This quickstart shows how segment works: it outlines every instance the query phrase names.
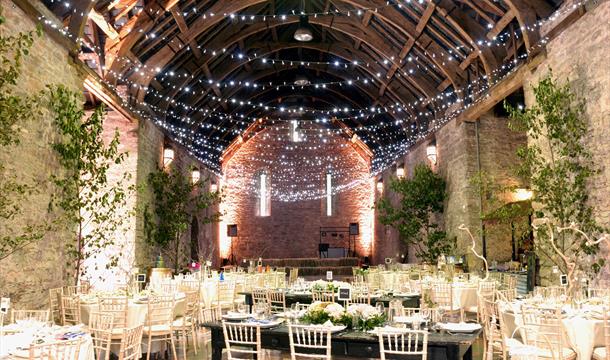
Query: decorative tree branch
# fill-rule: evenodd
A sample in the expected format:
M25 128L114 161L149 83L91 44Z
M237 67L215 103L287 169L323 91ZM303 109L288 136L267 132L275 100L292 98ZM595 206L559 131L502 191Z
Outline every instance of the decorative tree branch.
M602 241L606 241L610 243L610 235L605 233L601 235L599 239L595 240L591 240L591 238L584 232L578 228L575 222L573 222L567 227L558 227L557 229L559 233L560 233L565 230L571 230L580 233L584 238L585 236L587 246L592 246L600 244Z
M567 294L571 294L575 281L574 274L575 276L576 263L571 261L563 252L559 250L555 243L554 238L554 232L552 227L551 222L548 218L541 218L535 220L532 225L535 230L538 230L540 224L544 224L547 226L549 233L549 240L551 245L554 250L560 257L566 265L567 272L568 282ZM557 227L559 234L563 230L570 228L571 227Z
M485 257L477 253L476 248L475 250L476 244L475 239L468 227L465 226L465 224L461 224L458 228L459 230L466 231L471 239L472 243L471 250L475 256L482 260L484 262L486 275L483 281L487 280L489 276L489 270L488 263Z

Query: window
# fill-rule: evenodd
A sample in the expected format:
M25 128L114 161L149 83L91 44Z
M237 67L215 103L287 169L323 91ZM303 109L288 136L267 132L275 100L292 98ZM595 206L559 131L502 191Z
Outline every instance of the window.
M327 173L326 176L326 215L328 216L332 216L332 177L331 173Z
M270 216L269 206L270 208L270 196L268 178L267 174L263 171L259 176L259 205L258 210L259 216Z
M291 120L290 123L290 138L292 142L300 142L301 140L300 134L299 131L299 125L297 120Z

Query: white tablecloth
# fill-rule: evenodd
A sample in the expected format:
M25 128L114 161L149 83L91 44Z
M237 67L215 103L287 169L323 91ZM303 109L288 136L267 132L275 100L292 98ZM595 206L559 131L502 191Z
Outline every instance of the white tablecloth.
M458 285L453 287L453 308L467 309L471 307L477 306L477 292L478 288L475 286L466 285L462 286Z
M35 336L35 333L26 331L21 333L7 334L0 336L0 359L25 359L29 358L29 350L26 350L32 342ZM79 360L94 360L94 355L93 344L91 336L89 334L82 336L85 340L79 352ZM68 327L63 327L68 331ZM23 348L23 350L19 350L18 348ZM48 340L53 342L53 339Z
M128 306L127 323L127 327L133 327L145 324L148 307L146 303L138 303L130 299ZM81 321L85 324L89 324L89 317L90 313L96 311L100 306L96 303L81 303ZM184 296L176 300L174 311L174 316L177 317L184 314L186 305Z
M586 318L580 315L576 315L563 319L563 324L565 345L576 351L579 360L590 360L595 347L599 347L604 346L604 337L603 320ZM501 312L505 326L505 331L504 336L510 338L517 327L522 325L520 313L515 314L514 307L508 307L506 310Z

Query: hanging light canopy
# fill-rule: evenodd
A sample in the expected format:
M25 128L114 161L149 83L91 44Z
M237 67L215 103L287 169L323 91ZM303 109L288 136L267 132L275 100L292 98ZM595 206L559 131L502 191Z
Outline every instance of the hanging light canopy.
M309 25L307 16L301 16L299 22L299 26L295 32L294 35L294 39L298 41L304 42L308 42L312 40L313 40L313 34Z

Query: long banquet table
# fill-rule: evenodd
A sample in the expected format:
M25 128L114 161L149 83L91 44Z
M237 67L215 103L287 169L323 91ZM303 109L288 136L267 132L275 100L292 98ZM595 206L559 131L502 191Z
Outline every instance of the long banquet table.
M371 304L375 304L377 302L383 302L385 306L388 306L390 301L394 299L402 299L404 307L415 308L419 308L420 304L420 295L414 295L412 296L393 296L371 297ZM286 307L290 307L292 303L308 304L312 303L312 297L311 293L299 293L287 292L285 295ZM240 292L237 294L245 296L245 305L253 306L252 292Z
M453 334L430 332L428 339L428 359L435 359L458 360L472 360L472 345L479 336L481 330L468 334ZM378 336L358 331L343 331L332 335L332 354L336 356L343 356L359 358L380 358ZM286 325L282 325L269 329L261 329L261 343L263 349L286 351L290 350L288 329ZM211 329L211 342L213 351L211 360L222 360L222 350L225 346L222 326L221 322L203 323L203 326Z

